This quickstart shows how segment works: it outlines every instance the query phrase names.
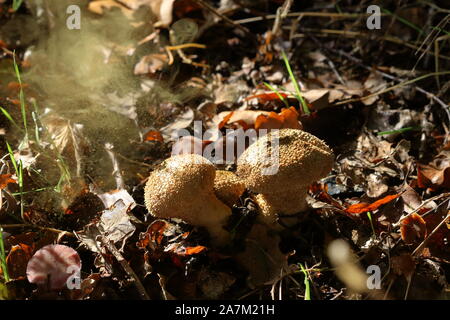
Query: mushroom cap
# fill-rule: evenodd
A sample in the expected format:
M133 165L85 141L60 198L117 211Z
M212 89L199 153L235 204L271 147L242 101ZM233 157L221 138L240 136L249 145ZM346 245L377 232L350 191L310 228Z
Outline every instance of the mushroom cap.
M44 285L49 281L49 289L61 289L65 286L68 279L76 270L81 268L81 260L76 250L64 245L46 245L35 253L28 263L26 272L28 281L35 284ZM71 270L67 269L70 267L74 268Z
M198 206L199 194L212 193L216 171L214 166L208 159L196 154L184 154L173 156L163 162L149 177L145 187L145 203L148 210L153 216L164 218L172 218L174 217L182 219L189 223L195 223L195 219L192 215Z
M242 180L238 177L232 172L223 170L216 170L216 176L214 182L214 192L218 199L220 200L230 207L234 205L245 190L245 185Z
M303 186L306 186L327 175L332 168L334 160L334 156L332 151L323 141L311 134L301 130L293 129L283 129L276 131L272 131L260 138L248 148L244 152L238 160L237 175L243 178L247 187L253 191L259 193L270 193L293 189ZM274 149L272 142L274 135L278 135L279 143L278 158L278 171L273 174L264 174L264 170L276 163L267 161L276 155L276 151L272 153Z

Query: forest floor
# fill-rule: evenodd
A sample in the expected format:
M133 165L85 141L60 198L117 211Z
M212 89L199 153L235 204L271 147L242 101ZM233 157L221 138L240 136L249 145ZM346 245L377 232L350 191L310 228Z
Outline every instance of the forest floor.
M178 0L0 1L0 299L281 299L285 300L450 299L450 255L450 111L448 103L450 95L450 10L445 1L390 1ZM176 219L158 219L149 214L144 204L144 188L149 174L171 155L176 140L173 135L181 130L194 135L196 122L204 130L301 128L326 142L336 157L330 174L308 187L308 210L293 215L295 222L273 228L262 223L252 190L246 190L230 207L231 215L226 227L232 239L220 247L211 242L207 229ZM54 273L72 265L81 266L79 287L57 286ZM202 136L186 143L199 143L202 151L213 138ZM236 163L218 164L220 170L236 171ZM41 250L60 256L56 265Z

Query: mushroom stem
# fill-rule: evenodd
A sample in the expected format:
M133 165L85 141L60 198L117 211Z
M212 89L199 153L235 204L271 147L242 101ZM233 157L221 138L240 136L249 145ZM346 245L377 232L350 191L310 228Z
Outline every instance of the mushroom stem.
M192 221L192 222L199 226L205 227L209 232L212 242L218 245L223 245L227 243L230 239L230 235L223 227L227 221L228 218L231 214L231 209L219 200L212 193L210 201L204 203L199 209L199 213L196 218L196 222Z
M260 194L255 197L255 200L259 206L262 218L267 224L274 224L276 221L276 214L285 215L290 215L307 210L307 205L306 198L308 187L306 186L302 186L288 191ZM289 219L285 219L284 223L289 225Z

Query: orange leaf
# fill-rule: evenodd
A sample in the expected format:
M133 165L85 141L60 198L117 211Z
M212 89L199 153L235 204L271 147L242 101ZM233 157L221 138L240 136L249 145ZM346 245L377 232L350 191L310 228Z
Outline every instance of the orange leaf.
M257 98L260 103L265 103L269 101L280 100L280 99L277 93L271 92L273 93L264 93L250 96L244 99L247 101L252 99ZM279 93L283 98L287 98L288 96L287 94L283 93Z
M12 174L1 174L0 177L0 190L4 189L9 183L17 183L17 181L11 178Z
M373 211L377 210L380 206L390 202L391 201L399 197L400 193L395 195L389 195L370 204L368 203L361 203L352 205L348 207L345 211L348 213L355 214L359 214L371 211Z
M164 142L164 140L160 132L156 131L150 131L145 134L144 141L153 141Z
M274 112L269 112L271 113L267 116L262 114L257 117L255 123L255 128L256 130L261 129L279 129L282 127L284 118Z
M195 247L186 247L185 251L185 255L191 255L200 253L207 249L203 246L197 246Z
M421 240L425 239L427 233L427 229L425 220L417 213L413 213L401 221L401 236L403 241L407 244L412 244L417 240Z
M218 128L220 130L226 125L232 116L234 112L230 112L227 116L225 116L223 120L219 123Z
M17 279L21 277L26 277L26 270L28 262L31 259L33 252L32 248L25 244L21 243L12 247L6 259L9 274L12 279Z
M301 124L298 120L299 114L295 108L293 107L288 108L290 109L284 108L283 108L280 114L284 119L283 124L283 128L299 129L303 128Z
M294 107L290 107L289 109L285 108L278 114L274 112L271 112L267 115L262 114L257 117L255 123L255 130L262 129L278 129L287 128L298 129L302 129L302 125L299 123L298 118L299 114Z

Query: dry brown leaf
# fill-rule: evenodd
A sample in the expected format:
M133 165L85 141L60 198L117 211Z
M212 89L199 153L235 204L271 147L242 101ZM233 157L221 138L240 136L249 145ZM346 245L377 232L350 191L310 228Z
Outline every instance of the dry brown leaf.
M165 54L156 53L144 56L143 56L139 62L135 65L134 72L135 75L139 75L154 74L157 72L162 70L167 64L169 60L168 56Z
M416 267L416 263L413 257L409 254L403 254L401 255L392 257L391 260L391 266L394 273L398 275L402 275L406 278L409 279L414 273Z
M407 244L411 244L417 241L421 241L425 239L427 233L427 229L425 220L417 213L413 213L404 219L402 219L400 223L401 227L401 236L403 241Z
M446 151L444 150L430 163L428 165L418 164L417 168L418 172L418 177L417 181L420 188L430 188L433 190L437 190L442 188L446 189L450 189L450 151Z
M120 8L120 9L128 18L132 18L133 11L129 9L123 5L115 1L111 0L99 0L95 1L89 2L88 6L88 10L92 12L101 15L105 14L104 13L104 9L109 10L114 7Z
M26 276L27 264L31 258L33 254L33 249L32 247L22 243L10 247L11 249L6 259L6 261L10 278L15 279L21 278Z

